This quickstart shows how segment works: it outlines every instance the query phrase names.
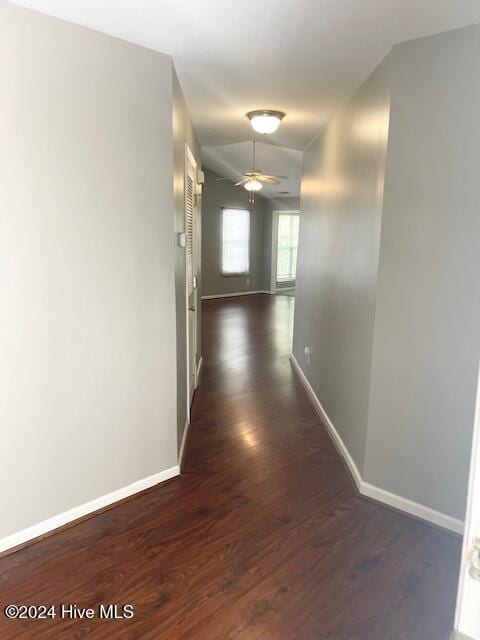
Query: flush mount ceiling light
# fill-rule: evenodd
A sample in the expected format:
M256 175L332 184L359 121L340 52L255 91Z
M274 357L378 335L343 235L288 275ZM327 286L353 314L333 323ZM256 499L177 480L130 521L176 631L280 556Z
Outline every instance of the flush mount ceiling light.
M285 115L284 112L272 110L263 109L249 112L246 114L252 126L258 133L265 134L270 134L276 131Z

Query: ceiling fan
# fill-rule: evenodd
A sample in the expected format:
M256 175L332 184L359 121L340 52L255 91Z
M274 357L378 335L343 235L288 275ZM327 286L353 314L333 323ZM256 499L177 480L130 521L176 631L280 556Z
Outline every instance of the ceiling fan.
M254 193L261 190L263 188L263 184L272 185L276 185L280 184L281 180L288 179L287 176L265 174L255 167L255 141L253 141L253 168L243 174L234 185L237 186L243 186L250 194L249 202L254 203ZM218 178L217 181L228 180L228 178Z

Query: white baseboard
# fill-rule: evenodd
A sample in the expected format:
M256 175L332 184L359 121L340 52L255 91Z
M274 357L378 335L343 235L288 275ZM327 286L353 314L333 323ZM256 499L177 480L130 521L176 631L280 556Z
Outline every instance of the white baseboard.
M234 297L247 295L262 294L267 294L271 291L263 290L257 290L255 291L248 291L233 293L210 295L202 296L201 300L215 299L219 298Z
M180 448L178 458L178 462L180 470L181 470L184 457L186 444L190 427L190 423L187 419L184 429Z
M178 464L176 466L142 479L122 488L61 513L20 531L0 539L0 553L18 546L44 535L78 519L86 516L94 512L156 485L157 484L179 475L180 472Z
M334 445L345 462L359 491L362 483L362 478L359 470L344 443L324 409L294 355L292 353L290 358L294 368L302 383L315 409L319 415L327 430L332 440Z
M374 500L385 504L414 516L420 519L425 520L442 528L447 529L456 533L462 535L464 531L464 522L441 512L432 509L403 497L380 488L367 482L362 480L360 491L361 494Z
M313 405L323 422L337 450L344 460L350 472L360 494L421 519L458 534L463 534L464 528L464 522L448 515L425 506L371 484L362 479L360 472L341 437L324 409L294 355L292 353L290 357L293 366Z
M200 375L202 369L203 363L203 355L199 360L197 365L196 378L196 385L198 388Z

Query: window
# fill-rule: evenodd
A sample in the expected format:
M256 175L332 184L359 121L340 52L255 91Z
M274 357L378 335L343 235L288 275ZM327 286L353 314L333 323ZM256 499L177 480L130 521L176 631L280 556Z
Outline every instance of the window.
M250 211L237 209L223 209L222 214L222 241L221 270L224 275L249 274L249 255L250 233Z
M294 281L296 277L297 247L298 247L299 215L290 213L278 213L277 270L277 282L284 282Z

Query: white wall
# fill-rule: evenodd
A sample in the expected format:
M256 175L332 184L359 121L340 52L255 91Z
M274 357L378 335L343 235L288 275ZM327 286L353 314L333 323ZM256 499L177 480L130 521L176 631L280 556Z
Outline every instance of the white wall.
M480 145L479 115L480 111L480 27L476 26L402 44L391 51L392 105L383 213L366 463L366 481L460 519L464 518L480 347L480 299L477 288L480 265L478 242L480 235L478 160Z
M177 464L172 143L172 71L169 57L72 25L1 2L0 7L0 177L0 349L2 365L0 369L0 500L2 507L0 538L75 506Z
M406 43L394 49L305 154L305 169L302 183L299 262L293 352L362 476L361 489L368 494L459 531L464 516L480 344L480 300L475 286L480 269L478 239L480 235L478 162L480 95L480 25ZM302 352L306 345L315 349L309 366Z
M363 469L368 417L369 383L373 337L382 198L382 191L388 127L389 90L388 67L385 63L377 68L342 111L335 116L323 134L305 151L301 195L300 237L297 270L294 338L293 352L350 452L359 470ZM306 346L313 348L310 366L303 352Z
M206 170L202 202L202 245L203 295L220 295L263 290L264 241L264 216L266 199L257 195L253 207L249 202L249 193L243 188L235 187L230 180L217 180L220 176L210 170ZM250 270L248 275L236 276L226 276L221 273L221 232L222 208L242 208L251 210L250 227Z

